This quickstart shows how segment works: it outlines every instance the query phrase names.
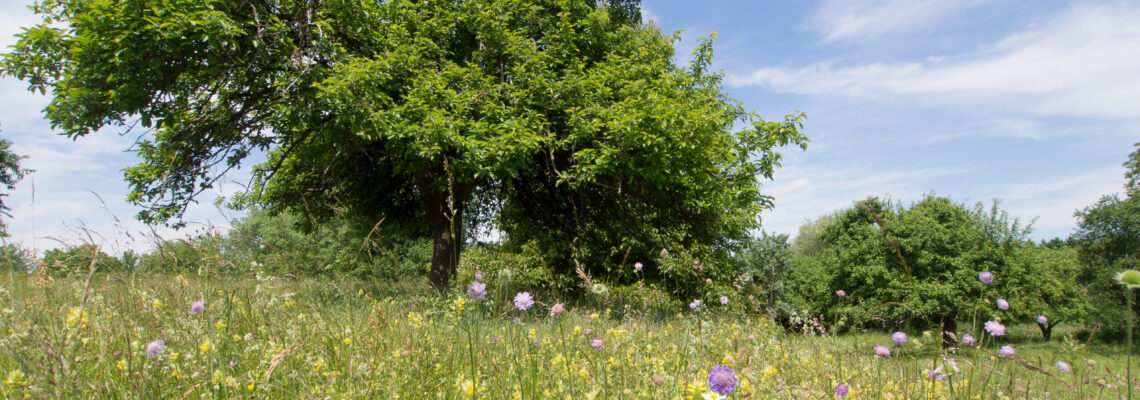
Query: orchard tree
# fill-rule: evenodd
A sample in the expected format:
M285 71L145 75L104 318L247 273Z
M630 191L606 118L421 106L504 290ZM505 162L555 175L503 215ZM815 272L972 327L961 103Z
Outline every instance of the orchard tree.
M169 2L58 0L32 6L44 22L24 30L12 52L4 56L2 72L27 81L33 91L50 92L52 99L44 114L59 131L75 139L108 125L144 129L136 146L141 162L124 173L133 190L128 200L143 206L142 221L178 224L188 204L252 154L268 154L253 170L254 181L245 202L264 204L270 212L293 210L311 225L338 215L422 228L413 231L434 239L430 279L437 288L447 288L458 266L465 210L492 214L509 237L545 236L567 250L578 236L591 248L620 248L619 234L633 233L688 247L720 247L758 224L757 213L772 202L759 192L759 177L770 178L781 157L773 149L786 144L806 145L797 114L778 122L765 122L722 93L719 74L709 72L711 42L700 45L689 67L673 63L673 38L641 23L637 1L621 0L398 0L379 2L348 0L173 0Z
M1103 195L1095 204L1077 212L1078 228L1073 237L1076 241L1083 267L1078 280L1088 286L1089 295L1098 312L1090 316L1089 322L1116 329L1123 329L1125 298L1113 276L1121 270L1136 268L1140 257L1140 188L1140 143L1136 143L1137 149L1132 152L1124 164L1126 182L1124 194Z
M979 205L973 208L953 203L950 199L929 195L907 208L874 198L859 202L855 207L840 214L823 227L816 238L818 251L809 257L822 266L824 284L829 292L844 290L846 297L830 296L819 302L821 310L836 317L848 316L862 322L880 319L883 326L893 328L896 323L905 321L940 327L944 346L954 345L961 322L972 326L987 319L1022 320L1047 312L1031 302L1049 292L1049 301L1058 301L1053 311L1067 306L1069 301L1083 301L1083 296L1067 299L1065 288L1058 288L1053 296L1056 275L1044 275L1045 268L1020 259L1018 249L1027 244L1028 228L998 209L996 203L988 210ZM979 272L988 271L999 277L989 285L979 281ZM1003 297L1014 306L1008 311L997 310L995 300Z

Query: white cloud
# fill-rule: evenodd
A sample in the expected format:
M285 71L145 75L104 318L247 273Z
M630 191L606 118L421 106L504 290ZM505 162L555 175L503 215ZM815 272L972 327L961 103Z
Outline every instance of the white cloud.
M1135 119L1140 115L1140 70L1140 23L1140 4L1116 4L1099 6L1080 5L1062 11L1038 28L1007 37L969 56L932 56L921 62L886 63L846 66L823 62L796 69L773 67L760 68L750 73L729 75L727 83L737 86L761 86L780 92L810 95L841 95L854 98L877 99L904 96L910 101L1003 109L1027 114Z
M885 35L915 30L934 25L940 20L964 9L977 5L981 1L961 0L876 0L870 1L826 0L816 13L807 22L809 29L819 32L823 37L821 42L864 41L881 37Z

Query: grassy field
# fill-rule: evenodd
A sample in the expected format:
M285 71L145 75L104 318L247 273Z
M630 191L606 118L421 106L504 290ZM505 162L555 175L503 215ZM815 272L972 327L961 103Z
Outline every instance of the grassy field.
M0 392L6 398L226 398L573 399L690 399L717 398L708 386L710 371L719 364L733 369L738 382L727 398L778 399L838 398L835 387L841 383L851 388L846 398L880 399L961 398L1121 398L1125 393L1122 349L1104 345L1085 346L1056 334L1053 342L1043 344L1028 327L1011 327L1009 336L987 343L984 350L969 348L945 354L931 337L913 331L907 344L895 345L888 334L813 336L787 334L764 318L731 312L717 303L663 318L606 309L603 304L566 305L566 313L552 317L550 309L557 301L538 295L531 309L519 312L510 301L516 294L488 285L485 299L472 299L458 288L449 296L421 295L428 290L419 284L254 277L104 275L50 280L44 277L6 274L0 278L0 369ZM995 356L1001 344L1015 347L1016 359ZM891 357L876 357L874 345L890 345ZM1072 365L1072 373L1058 371L1057 360ZM203 300L202 312L192 312L194 301Z

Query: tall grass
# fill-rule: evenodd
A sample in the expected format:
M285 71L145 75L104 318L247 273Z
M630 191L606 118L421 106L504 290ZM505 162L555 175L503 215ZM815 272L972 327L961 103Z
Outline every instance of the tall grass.
M539 295L535 307L523 313L509 304L512 295L489 283L485 300L472 300L458 290L446 296L432 294L425 284L319 279L285 280L271 277L142 275L109 274L45 280L21 273L5 273L0 300L0 394L7 398L234 398L579 399L584 398L699 399L708 394L708 373L715 365L731 366L740 382L728 398L833 398L837 383L851 386L850 398L1117 398L1127 391L1117 365L1124 360L1082 348L1018 343L1018 359L997 357L991 349L963 349L953 354L940 350L937 339L917 334L887 358L874 357L872 345L890 343L886 335L864 335L858 338L788 334L762 317L732 311L717 303L663 317L649 317L652 313L618 313L599 302L582 301L555 318L547 310L556 301ZM148 356L144 348L153 340L163 340L166 346L158 356ZM1074 366L1071 375L1060 372L1051 363L1060 359ZM206 311L192 314L190 304L204 299ZM589 345L592 338L602 338L604 345L599 351ZM948 377L931 380L931 370Z

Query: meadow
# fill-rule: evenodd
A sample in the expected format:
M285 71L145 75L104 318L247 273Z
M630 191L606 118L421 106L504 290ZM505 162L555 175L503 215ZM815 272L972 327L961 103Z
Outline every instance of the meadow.
M6 273L0 280L0 349L0 393L5 398L193 398L594 399L825 399L923 399L1122 398L1126 394L1122 349L1112 345L1080 343L1064 330L1045 343L1030 325L1010 326L1006 335L975 346L943 351L934 332L912 332L898 345L889 333L873 332L834 335L805 318L803 331L790 332L763 316L741 312L731 304L745 299L726 297L723 304L702 304L661 312L596 296L564 303L548 294L533 293L533 304L521 311L516 300L519 290L485 278L485 287L471 287L472 276L461 277L465 284L446 294L435 294L422 280L397 282L348 279L192 274L146 274L139 272L50 278L45 274ZM721 396L709 386L730 384L732 390ZM1001 345L1017 349L1014 357L1001 356ZM874 346L885 346L891 355L877 356ZM709 382L714 367L722 380Z

